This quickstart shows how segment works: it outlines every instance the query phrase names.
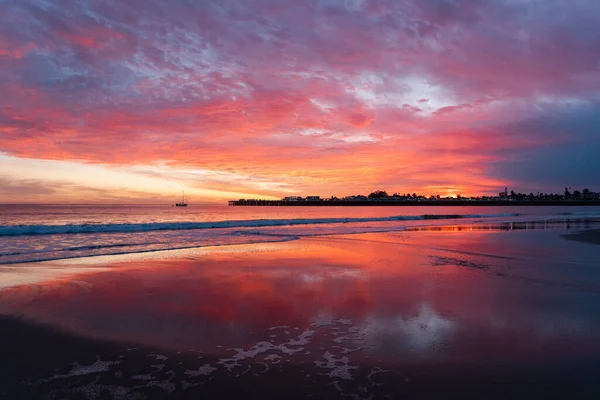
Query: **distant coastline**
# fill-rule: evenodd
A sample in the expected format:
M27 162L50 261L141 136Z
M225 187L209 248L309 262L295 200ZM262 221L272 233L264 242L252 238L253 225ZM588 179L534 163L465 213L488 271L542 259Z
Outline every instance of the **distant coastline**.
M600 200L595 199L591 200L484 200L442 199L438 200L422 199L401 200L387 199L347 200L332 200L328 199L318 200L304 200L300 201L288 200L269 200L251 199L249 200L242 199L238 200L229 200L228 206L332 206L600 206Z
M570 188L565 187L564 194L540 193L518 193L505 187L497 196L464 197L459 194L455 197L428 196L408 193L404 194L396 193L392 195L383 190L377 190L367 195L354 195L341 198L335 197L323 198L319 196L289 196L279 200L249 199L229 200L228 206L600 206L600 192L593 192L586 188L581 191L576 190L571 193Z

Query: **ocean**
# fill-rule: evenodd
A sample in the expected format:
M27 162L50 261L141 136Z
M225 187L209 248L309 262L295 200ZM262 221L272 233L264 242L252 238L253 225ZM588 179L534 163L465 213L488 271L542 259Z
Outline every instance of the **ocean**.
M448 207L420 207L416 206L386 207L234 207L223 205L194 205L184 208L167 205L0 205L0 264L7 264L106 255L136 253L211 246L287 241L307 236L402 231L408 227L457 224L481 224L503 222L562 220L587 220L600 218L600 207L470 207L466 206Z

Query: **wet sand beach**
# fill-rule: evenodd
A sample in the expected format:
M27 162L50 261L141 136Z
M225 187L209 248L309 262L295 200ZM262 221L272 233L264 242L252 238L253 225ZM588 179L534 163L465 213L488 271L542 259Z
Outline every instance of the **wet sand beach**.
M600 245L600 229L589 229L585 230L575 233L563 235L567 240L571 240Z
M89 399L196 398L552 398L598 398L600 391L600 257L597 245L564 238L566 225L549 226L525 225L510 230L505 226L451 226L396 232L315 237L279 243L250 244L133 255L99 257L2 267L2 271L20 277L0 290L0 397L5 398Z

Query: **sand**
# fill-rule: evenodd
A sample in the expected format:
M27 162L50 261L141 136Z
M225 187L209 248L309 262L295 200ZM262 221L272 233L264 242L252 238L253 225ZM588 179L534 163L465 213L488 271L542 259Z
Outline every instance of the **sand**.
M568 240L577 241L585 243L600 245L600 229L590 229L584 230L579 232L567 234L562 237Z

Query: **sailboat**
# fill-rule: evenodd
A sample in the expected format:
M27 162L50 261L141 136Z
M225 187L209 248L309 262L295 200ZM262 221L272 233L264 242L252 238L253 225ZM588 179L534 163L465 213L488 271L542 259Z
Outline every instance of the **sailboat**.
M176 203L175 206L180 207L187 207L188 205L189 204L185 201L184 192L182 189L182 198L181 202Z

